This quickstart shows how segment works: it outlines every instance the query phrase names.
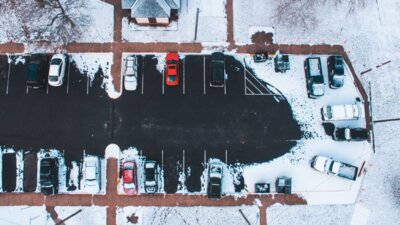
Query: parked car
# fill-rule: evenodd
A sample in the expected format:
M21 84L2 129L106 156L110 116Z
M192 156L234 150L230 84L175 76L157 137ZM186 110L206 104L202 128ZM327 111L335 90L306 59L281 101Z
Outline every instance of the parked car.
M322 111L322 118L324 121L345 120L356 120L362 117L362 109L360 105L360 103L353 103L355 104L334 105L327 105L323 106Z
M212 162L209 164L208 175L208 189L207 187L208 193L208 198L213 199L219 199L221 198L222 186L223 168L222 163L216 162Z
M40 164L40 182L41 192L45 195L50 195L57 194L58 192L58 162L57 158L46 157L46 158L41 159Z
M98 156L87 156L84 158L83 167L83 190L90 193L94 194L99 192L101 187L101 181L100 164L100 160Z
M47 68L47 58L45 55L41 54L33 54L31 56L28 68L27 80L27 84L29 88L35 88L33 89L43 88L46 82Z
M344 79L345 75L344 70L345 72L344 65L344 61L342 56L330 56L327 61L328 67L328 71L329 83L331 88L339 88L343 86L344 84Z
M57 54L53 56L50 62L50 67L49 71L48 80L49 85L56 87L61 86L63 83L65 75L66 65L66 56L63 54Z
M333 139L337 141L363 141L367 140L369 136L369 132L367 129L363 128L352 128L346 127L348 128L335 128L334 132L333 133Z
M213 52L211 56L211 73L210 86L213 87L223 87L225 83L225 73L224 54L221 52Z
M125 161L123 164L122 168L123 180L123 188L125 193L129 195L133 195L137 193L137 177L136 173L137 169L136 164L134 161Z
M330 174L344 178L352 180L356 180L356 179L358 172L358 168L352 165L345 163L336 161L330 158L323 156L315 156L312 160L311 165L315 170L328 174Z
M177 53L175 52L171 52L166 55L166 60L165 79L166 85L171 86L177 86L179 83L179 57Z
M275 72L283 72L283 73L290 69L290 65L289 56L285 54L284 55L280 54L279 54L274 58L274 62Z
M155 161L146 161L145 164L145 189L146 193L156 193L158 189L158 179L157 162Z
M308 96L311 98L316 98L324 95L324 80L322 71L321 66L321 61L319 57L311 57L306 59L305 65L305 69L307 82Z
M135 56L129 56L125 58L124 63L125 61L124 76L124 84L125 90L129 91L133 91L137 89L137 57Z
M259 52L257 53L253 56L254 62L258 63L261 62L266 62L268 58L268 53L266 52Z

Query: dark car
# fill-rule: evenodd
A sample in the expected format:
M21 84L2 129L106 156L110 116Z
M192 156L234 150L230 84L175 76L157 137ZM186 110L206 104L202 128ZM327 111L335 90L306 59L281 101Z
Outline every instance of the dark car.
M209 164L208 173L208 189L207 187L208 198L213 199L219 199L221 198L222 190L222 185L223 169L222 164L218 162L213 162Z
M43 158L40 163L40 180L41 192L45 195L50 195L57 194L58 192L58 160L55 158Z
M363 128L335 128L334 132L333 133L333 139L337 141L362 141L367 140L369 136L369 132L367 129Z
M344 61L342 56L329 56L327 62L328 66L328 70L329 84L331 88L338 88L343 86L344 84L344 75L345 77L344 70Z
M267 61L268 55L268 53L264 52L260 52L256 53L253 57L254 61L257 62L263 62Z
M36 89L41 88L43 88L46 83L46 80L48 72L48 67L47 58L45 55L41 54L33 54L30 59L30 62L28 67L27 82L28 87Z
M225 82L225 71L224 58L224 54L220 52L213 52L211 56L211 73L210 86L213 87L223 87Z
M321 61L319 57L311 57L306 59L305 64L305 68L307 81L308 95L311 98L316 98L324 95L324 80L322 72L321 63Z
M149 160L145 162L145 189L146 193L156 193L158 189L158 178L157 163L158 162Z

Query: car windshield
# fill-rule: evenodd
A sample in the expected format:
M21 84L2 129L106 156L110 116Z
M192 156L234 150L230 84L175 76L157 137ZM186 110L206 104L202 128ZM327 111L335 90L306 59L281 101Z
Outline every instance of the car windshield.
M49 81L58 81L58 76L49 76Z
M328 118L331 119L332 117L331 106L327 106L326 109L326 113Z
M51 61L51 65L60 65L62 61L61 59L57 58L56 58Z
M177 80L177 76L175 75L169 75L168 78L169 81L176 81Z
M177 64L177 61L175 60L169 60L168 59L167 64Z

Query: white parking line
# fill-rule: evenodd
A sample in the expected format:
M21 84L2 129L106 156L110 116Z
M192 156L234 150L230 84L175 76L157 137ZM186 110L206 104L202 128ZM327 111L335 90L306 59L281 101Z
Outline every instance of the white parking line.
M204 167L206 167L206 150L204 150L204 157L203 161L204 163Z
M141 91L142 96L144 92L144 58L143 56L142 67L142 78L141 81L142 79Z
M47 81L47 83L46 94L50 93L49 92L49 85Z
M183 171L185 174L185 150L183 150Z
M68 57L68 63L69 61L68 66L67 81L67 95L69 92L69 84L70 70L70 63L71 65L70 61L70 57Z
M228 152L226 148L225 150L225 162L227 165L228 157Z
M163 165L164 157L164 152L162 148L161 150L161 169L165 168L164 167Z
M224 95L226 95L227 91L226 84L226 80L224 76Z
M185 59L183 59L183 94L185 94Z
M258 88L257 87L257 86L252 83L254 82L251 82L246 76L246 82L248 82L252 84L254 88L255 88L261 93L259 94L263 94L263 92Z
M8 94L9 86L9 82L11 67L11 63L9 63L8 74L7 79L6 94Z
M30 93L29 92L29 88L27 84L26 89L26 94Z
M247 87L246 88L245 95L252 95L255 93ZM247 91L248 91L248 92L247 93ZM248 93L249 92L251 93Z
M165 74L163 70L162 72L162 95L164 95L164 82L165 84L164 80L165 76L164 78Z
M205 96L206 92L206 87L205 82L206 84L205 77L205 56L203 56L203 91L204 89L203 93Z
M87 96L89 93L89 75L88 77L86 73L87 79Z
M244 66L243 67L243 73L244 87L244 92L246 96L246 88L247 90L246 81L246 70Z

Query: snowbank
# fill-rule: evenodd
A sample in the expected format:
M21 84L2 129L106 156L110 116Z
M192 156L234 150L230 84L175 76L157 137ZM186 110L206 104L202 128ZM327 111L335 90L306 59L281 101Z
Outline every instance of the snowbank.
M94 206L90 207L74 206L68 206L70 207L64 206L58 206L54 208L57 213L59 219L65 219L75 213L78 213L63 223L66 225L83 225L81 224L90 225L106 225L107 217L106 207L100 207Z

